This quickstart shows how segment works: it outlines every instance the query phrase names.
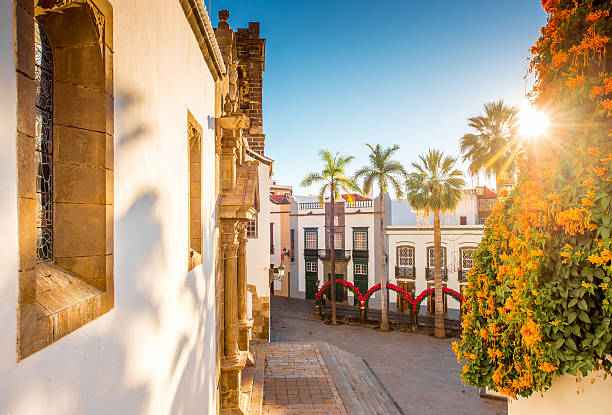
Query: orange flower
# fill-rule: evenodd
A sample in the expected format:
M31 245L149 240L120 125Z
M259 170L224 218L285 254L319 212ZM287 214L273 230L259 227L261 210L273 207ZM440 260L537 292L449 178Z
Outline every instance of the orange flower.
M555 366L550 363L546 362L539 366L539 369L548 373L549 373L558 369L559 368Z
M523 343L528 347L533 347L536 343L541 341L541 337L538 325L532 320L528 319L526 323L522 327L520 331L521 337L522 335Z

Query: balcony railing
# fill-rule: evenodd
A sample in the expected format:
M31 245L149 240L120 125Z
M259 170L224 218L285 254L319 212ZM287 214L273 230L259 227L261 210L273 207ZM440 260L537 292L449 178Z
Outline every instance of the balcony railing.
M322 210L323 206L318 202L309 202L305 203L299 203L298 205L298 209L301 210Z
M352 253L352 257L355 258L368 258L369 256L369 251L367 250L353 250Z
M346 203L346 207L349 208L362 208L373 207L373 201L371 200L357 200L352 203Z
M396 278L415 278L415 267L404 267L396 266L395 269L395 274Z
M426 273L426 279L429 280L434 280L435 277L434 276L435 269L433 268L426 267L425 269ZM447 281L448 279L448 272L446 268L442 268L442 276L443 280Z
M317 249L311 249L305 248L304 251L304 256L307 257L318 257L319 253L318 255L319 250Z
M335 249L335 258L341 260L350 260L351 256L351 251L347 250ZM321 260L323 260L330 259L331 251L330 249L319 249L318 251L318 255Z

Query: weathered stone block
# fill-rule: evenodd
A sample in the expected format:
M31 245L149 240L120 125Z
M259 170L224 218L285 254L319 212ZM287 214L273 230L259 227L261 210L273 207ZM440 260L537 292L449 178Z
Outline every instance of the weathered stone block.
M18 229L20 267L20 271L32 269L36 266L36 202L34 199L22 198L18 198Z
M24 197L33 199L35 196L36 188L35 149L35 139L18 132L17 137L17 173L18 177L17 188L19 197Z
M91 89L83 88L60 81L55 81L55 119L57 124L101 132L106 132L107 112L106 93Z
M112 170L104 169L105 183L105 198L104 203L109 204L114 204L114 174Z
M112 135L106 134L105 157L105 165L104 163L105 168L109 169L110 170L114 170L114 140Z
M105 93L105 66L102 55L103 51L100 46L96 44L54 49L54 59L55 67L54 74L55 80L70 83L100 91Z
M35 269L27 269L29 270L20 271L18 272L19 284L19 304L29 304L35 301L36 291L36 273Z
M35 137L35 114L36 92L36 84L34 80L28 78L21 73L17 73L17 131L22 133L31 137Z
M18 361L45 347L52 342L52 331L50 318L46 316L45 310L37 303L23 304L19 308L19 316Z
M105 206L106 229L105 230L106 237L105 244L105 251L106 255L112 254L114 251L114 206L109 204Z
M54 263L55 262L59 267L71 272L87 281L87 282L91 284L90 280L102 279L104 281L106 277L106 256L62 257L56 256ZM101 287L97 286L95 287L104 290L104 283Z
M56 177L55 184L55 198L56 202L79 203L99 203L101 204L105 202L105 174L106 170L102 168L98 168L81 165L67 164L56 163L55 172Z
M32 1L24 1L22 3L29 3L30 10L18 4L15 8L16 35L16 69L22 72L29 78L34 79L34 70L35 66L34 59L34 23Z
M87 204L55 203L55 217L56 221L54 246L56 255L62 257L105 255L106 217L106 209L105 205Z
M64 126L58 126L56 130L57 132L56 136L58 144L57 162L82 164L97 167L103 167L105 163L106 151L105 152L106 141L106 137L103 133Z
M105 79L105 92L112 97L114 97L114 79L113 72L114 74L113 65L113 54L111 50L105 45L104 52L104 57Z

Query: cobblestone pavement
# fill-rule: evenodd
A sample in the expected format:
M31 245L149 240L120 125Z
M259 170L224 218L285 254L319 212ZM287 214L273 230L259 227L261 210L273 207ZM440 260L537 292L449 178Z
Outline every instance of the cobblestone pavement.
M265 351L266 357L266 364L264 378L264 397L262 413L278 415L283 414L329 414L348 415L340 397L337 389L329 373L318 346L314 344L301 344L282 343L261 346L260 350Z
M333 327L313 318L314 306L309 301L273 296L271 303L271 319L272 341L281 342L308 342L321 341L337 346L365 359L376 375L406 415L446 415L485 415L507 414L507 404L503 401L481 398L477 389L462 385L459 376L460 369L451 348L452 339L436 339L427 335L397 331L381 332L366 327L343 325ZM296 413L294 412L263 412L269 414ZM326 412L322 413L343 413L341 412Z

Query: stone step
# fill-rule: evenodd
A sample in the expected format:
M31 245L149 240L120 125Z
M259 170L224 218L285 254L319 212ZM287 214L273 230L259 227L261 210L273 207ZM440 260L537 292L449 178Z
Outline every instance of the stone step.
M381 385L361 358L336 346L328 345L329 348L337 363L337 369L342 375L350 386L353 392L353 396L344 402L350 404L353 402L358 403L354 407L359 406L359 409L355 409L354 413L362 413L356 411L364 411L368 414L385 415L400 415L401 413Z
M352 415L369 415L369 413L361 403L359 398L355 394L355 390L354 379L345 376L338 360L338 354L336 350L331 348L334 347L326 343L319 343L319 349L340 396L348 412Z

